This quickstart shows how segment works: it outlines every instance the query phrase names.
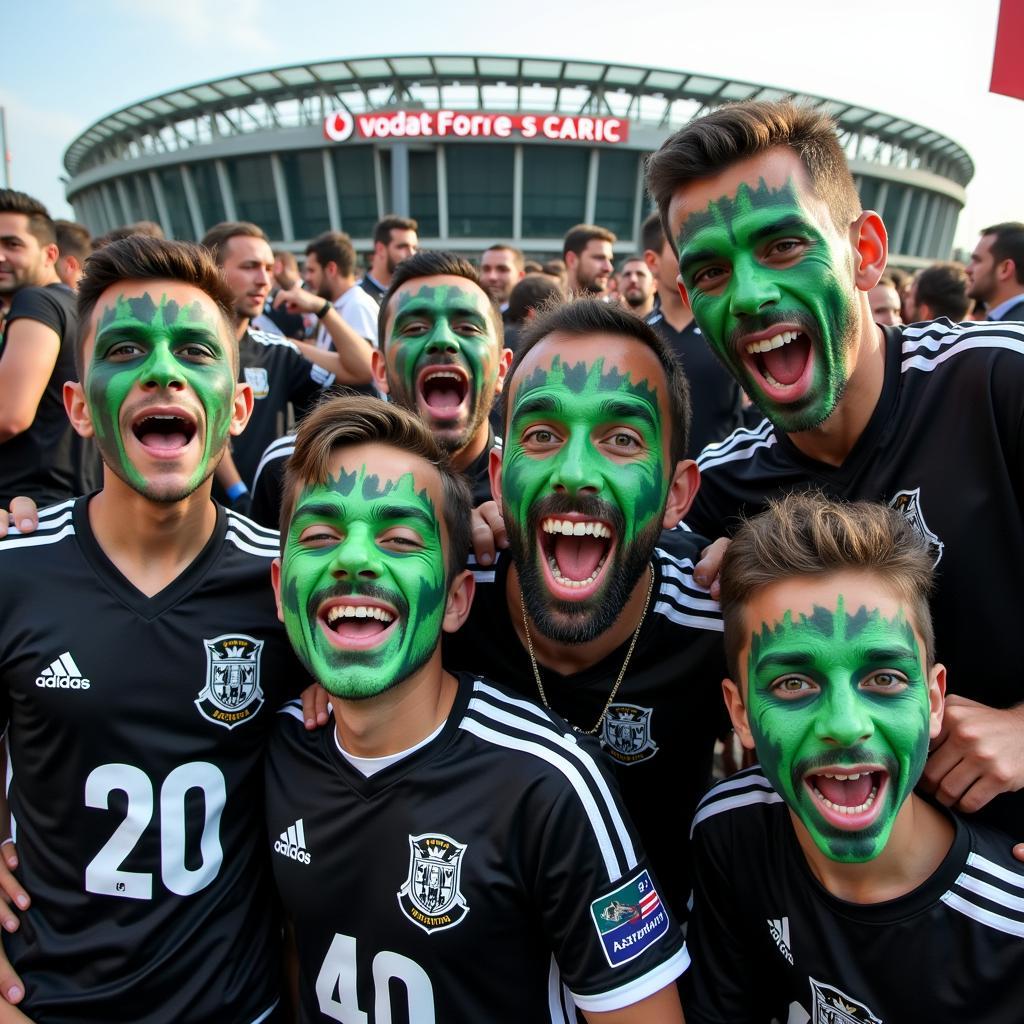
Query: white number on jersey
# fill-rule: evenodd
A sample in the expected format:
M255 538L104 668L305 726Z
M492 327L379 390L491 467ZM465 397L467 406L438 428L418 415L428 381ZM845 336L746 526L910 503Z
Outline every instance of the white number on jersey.
M435 1024L435 1018L432 985L425 971L414 961L400 954L382 950L373 958L372 969L375 995L374 1004L374 1024L389 1024L393 1021L389 984L393 978L404 983L408 1004L408 1019L411 1024ZM320 1011L330 1018L348 1024L368 1024L368 1014L358 1007L356 939L348 935L336 934L327 953L316 981L316 992Z
M160 790L161 877L166 888L177 895L186 896L199 892L216 878L223 860L220 838L220 822L226 798L225 779L218 767L208 762L191 762L179 766L170 772ZM126 817L88 865L85 872L85 889L91 893L136 899L152 899L152 873L122 870L121 865L133 851L152 819L154 806L154 784L141 769L128 764L112 763L96 767L88 776L85 787L85 802L87 807L108 810L111 792L123 791L128 799ZM200 843L202 862L198 868L190 869L185 865L185 797L192 788L202 790L205 816Z

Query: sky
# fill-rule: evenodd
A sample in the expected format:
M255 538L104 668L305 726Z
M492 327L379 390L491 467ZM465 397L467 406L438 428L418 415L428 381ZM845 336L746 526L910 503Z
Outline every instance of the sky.
M416 53L463 53L561 57L654 66L735 78L850 101L928 126L962 144L977 165L958 227L955 244L971 250L980 228L999 221L1024 219L1020 171L1024 155L1024 102L988 92L999 0L751 0L662 0L649 6L617 0L518 1L496 6L452 0L368 2L306 0L293 6L270 0L89 0L36 0L11 6L4 13L4 59L0 73L0 104L6 108L13 186L43 199L55 216L72 216L61 184L63 151L76 136L103 116L145 98L202 81L266 67L326 59Z

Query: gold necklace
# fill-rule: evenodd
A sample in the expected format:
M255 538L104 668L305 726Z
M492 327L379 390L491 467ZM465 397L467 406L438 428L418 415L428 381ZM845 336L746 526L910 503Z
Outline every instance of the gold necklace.
M610 707L623 681L647 613L653 590L654 574L653 566L649 566L650 578L642 614L636 627L620 671L594 727L586 731L570 722L574 731L586 735L594 735L599 730ZM537 688L542 702L546 709L551 710L545 691L535 654L522 590L520 586L520 604L527 647Z

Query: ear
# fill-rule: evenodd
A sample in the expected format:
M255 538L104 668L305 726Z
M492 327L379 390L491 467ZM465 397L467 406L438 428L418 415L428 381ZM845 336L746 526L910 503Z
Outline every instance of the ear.
M851 224L850 235L854 259L854 278L856 286L859 290L867 292L877 284L885 269L888 256L888 244L886 228L879 215L872 211L865 211Z
M53 242L43 247L43 252L45 259L46 266L55 266L60 258L60 254L58 246Z
M495 387L495 395L501 394L504 386L504 381L513 359L513 351L509 348L503 348L499 359L498 372Z
M930 711L929 716L929 737L934 740L940 733L943 719L946 684L946 670L943 665L937 663L931 669L928 680L928 690Z
M926 303L918 301L915 313L915 322L927 322L936 319L934 312L930 309Z
M575 267L579 258L577 254L571 251L569 251L564 254L564 261L566 265L567 271Z
M74 430L82 437L86 438L94 436L95 431L91 420L91 416L82 385L78 382L68 381L63 384L63 401L66 412Z
M1007 258L995 264L995 274L998 280L1003 283L1017 280L1017 269L1015 260L1011 258Z
M233 436L237 436L242 433L253 411L254 399L252 386L245 382L236 383L231 422L229 432Z
M492 447L489 454L488 470L492 496L503 515L502 496L502 456L497 447Z
M726 678L722 682L723 697L734 729L744 748L748 750L755 750L755 744L749 725L746 708L744 703L739 685L730 679Z
M683 519L691 506L700 486L700 474L695 460L686 459L676 464L670 484L662 525L664 529L672 529Z
M462 570L455 579L450 587L442 625L442 631L454 634L462 626L468 617L475 592L475 578L469 570Z
M374 386L383 394L389 394L389 390L386 371L386 361L382 352L377 348L373 348L371 355L371 369Z
M647 249L643 253L643 257L645 264L656 281L658 277L659 273L660 256L655 251Z
M278 621L284 621L281 599L281 558L273 558L271 565L271 580L274 592Z

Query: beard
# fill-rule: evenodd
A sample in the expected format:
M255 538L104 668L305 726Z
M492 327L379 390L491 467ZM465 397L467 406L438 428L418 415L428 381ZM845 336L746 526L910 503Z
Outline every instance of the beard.
M537 629L547 638L561 643L580 644L596 639L615 623L650 561L661 529L659 518L639 533L630 545L623 543L625 523L622 513L615 505L596 498L554 495L539 502L529 510L525 529L506 512L509 546L518 572L520 588L527 611ZM574 512L607 522L612 529L616 544L611 563L605 570L606 578L598 592L585 601L566 601L550 595L539 559L545 556L538 543L541 522L547 517Z

